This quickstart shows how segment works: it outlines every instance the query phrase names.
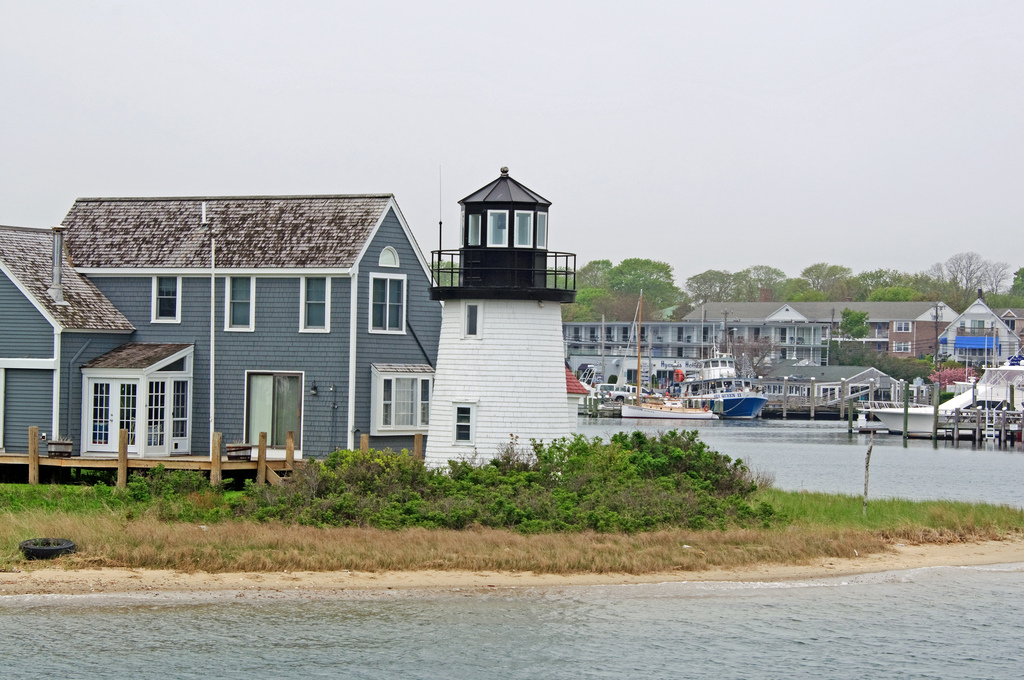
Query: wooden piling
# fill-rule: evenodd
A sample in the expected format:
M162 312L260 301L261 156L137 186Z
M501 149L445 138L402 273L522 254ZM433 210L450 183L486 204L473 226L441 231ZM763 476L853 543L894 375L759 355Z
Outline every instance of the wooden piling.
M39 428L36 426L30 426L28 430L28 456L29 460L28 483L31 485L39 485Z
M908 448L908 429L909 407L909 390L907 390L905 381L901 380L900 383L903 396L903 416L902 443L904 448Z
M848 390L849 388L846 378L841 379L840 398L839 402L840 412L839 420L841 421L846 419L845 408L846 410L846 401L849 396Z
M783 377L783 386L782 419L785 420L787 419L787 409L789 397L788 390L788 377Z
M423 433L415 433L414 438L414 442L413 455L414 459L419 460L423 460Z
M127 452L130 434L127 429L120 429L118 439L118 454L117 477L116 484L117 488L126 488L128 475L128 452Z
M288 431L286 435L286 441L285 456L286 464L289 469L294 469L294 443L295 435L294 431Z
M360 450L365 453L369 451L369 434L360 434Z
M848 406L847 410L848 422L848 434L853 434L854 428L853 421L854 423L854 401L852 397L850 397Z
M256 484L260 486L265 485L267 476L266 472L267 468L266 461L267 433L262 431L259 436Z
M863 503L862 510L862 516L866 516L868 494L869 472L870 459L873 447L874 432L872 431L870 438L870 443L866 454Z
M933 408L933 418L932 435L933 449L938 447L937 441L938 441L937 437L939 414L939 406L941 386L937 383L932 386Z
M961 408L954 409L953 424L953 437L954 443L957 447L959 445L960 435Z
M221 484L222 480L222 460L221 455L223 434L215 431L212 435L210 450L210 459L211 463L210 474L210 480L211 486L217 486Z
M999 413L999 445L1001 448L1006 446L1006 427L1007 413L1005 405L1004 407Z
M811 421L815 420L815 409L816 403L815 386L815 378L812 377L810 380L810 409L809 418Z

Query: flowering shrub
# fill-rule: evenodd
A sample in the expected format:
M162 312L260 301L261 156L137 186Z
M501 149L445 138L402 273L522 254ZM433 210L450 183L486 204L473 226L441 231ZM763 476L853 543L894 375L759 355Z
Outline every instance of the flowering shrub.
M962 382L977 375L972 368L944 368L934 372L928 377L931 382L939 384L943 388L947 387L955 382Z

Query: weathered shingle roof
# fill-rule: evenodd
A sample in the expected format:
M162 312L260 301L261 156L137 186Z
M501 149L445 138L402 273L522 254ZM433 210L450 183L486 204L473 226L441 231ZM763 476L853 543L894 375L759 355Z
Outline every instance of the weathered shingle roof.
M135 328L93 284L73 270L65 253L62 269L63 298L68 304L59 306L48 292L52 279L53 237L52 231L17 227L0 227L0 259L22 286L29 291L38 303L64 328L74 330L131 331Z
M82 368L109 368L144 369L172 356L177 353L191 346L190 344L150 343L127 343L96 358L84 364Z
M67 246L74 266L89 268L125 267L189 268L210 267L210 235L200 228L202 202L207 203L207 218L216 238L216 266L230 268L281 267L348 267L352 266L392 195L374 195L150 198L78 198L62 223L68 227Z

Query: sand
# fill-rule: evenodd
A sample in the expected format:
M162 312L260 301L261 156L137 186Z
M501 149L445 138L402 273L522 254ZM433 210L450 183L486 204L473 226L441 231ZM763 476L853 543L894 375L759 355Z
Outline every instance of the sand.
M282 595L292 593L324 595L379 591L484 591L493 588L605 585L700 581L764 582L821 578L943 566L970 566L1015 563L1024 563L1024 538L1016 537L1008 540L967 543L911 545L897 544L888 552L849 559L832 558L802 565L761 564L735 569L719 569L695 572L677 571L640 574L599 574L585 573L558 575L521 572L418 571L369 573L349 572L184 573L166 570L121 569L109 568L68 570L35 564L20 571L0 572L0 596L41 595L220 593L234 592L240 595Z

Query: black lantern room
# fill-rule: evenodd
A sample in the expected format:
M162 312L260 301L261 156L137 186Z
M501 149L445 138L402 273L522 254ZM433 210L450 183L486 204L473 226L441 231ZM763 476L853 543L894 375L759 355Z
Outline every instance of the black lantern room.
M431 291L431 299L516 299L572 302L575 297L575 254L548 251L550 201L510 177L507 168L503 166L500 177L461 200L460 245L459 250L436 250L432 255L435 284Z

